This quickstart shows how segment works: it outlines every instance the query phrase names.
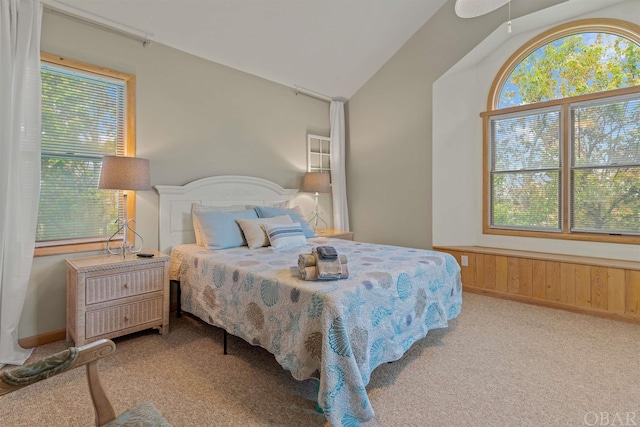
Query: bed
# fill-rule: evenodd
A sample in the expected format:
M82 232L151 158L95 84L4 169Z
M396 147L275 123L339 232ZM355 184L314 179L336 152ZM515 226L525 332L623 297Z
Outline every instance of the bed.
M259 178L234 176L207 177L182 186L155 186L160 196L160 250L171 255L170 277L180 282L182 310L272 353L279 364L298 380L318 379L317 405L331 425L357 426L375 416L365 388L374 369L382 363L398 360L417 341L425 337L429 330L444 327L461 312L462 296L460 268L452 256L440 252L316 237L307 239L304 245L279 249L269 246L250 249L246 245L213 251L196 244L191 211L193 202L202 206L280 206L291 203L296 192ZM305 281L299 277L297 261L300 254L307 253L319 245L331 245L347 259L348 278L330 281Z

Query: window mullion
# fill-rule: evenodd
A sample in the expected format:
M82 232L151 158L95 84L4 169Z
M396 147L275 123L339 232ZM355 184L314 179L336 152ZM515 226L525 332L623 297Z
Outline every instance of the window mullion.
M562 105L560 116L561 126L560 144L561 156L560 155L561 163L561 190L560 197L562 221L562 233L570 233L570 223L571 219L570 215L572 199L571 185L572 181L571 177L572 155L571 143L572 139L570 136L572 125L570 115L570 104L567 102Z

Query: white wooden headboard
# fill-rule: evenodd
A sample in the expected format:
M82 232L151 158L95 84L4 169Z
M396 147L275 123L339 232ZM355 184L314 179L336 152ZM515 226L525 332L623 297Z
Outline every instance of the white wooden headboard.
M193 203L212 206L252 205L260 205L267 206L285 202L291 203L298 189L285 189L274 183L264 179L246 176L229 176L208 177L193 181L182 186L156 185L155 188L159 194L159 250L170 255L171 248L176 245L195 242L195 237L191 215L191 208Z

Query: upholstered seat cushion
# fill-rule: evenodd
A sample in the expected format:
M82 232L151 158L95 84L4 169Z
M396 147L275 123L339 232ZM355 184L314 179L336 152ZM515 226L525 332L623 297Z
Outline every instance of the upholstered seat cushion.
M113 420L103 426L108 427L171 427L167 420L160 413L153 403L149 402L144 402L134 406L123 413Z

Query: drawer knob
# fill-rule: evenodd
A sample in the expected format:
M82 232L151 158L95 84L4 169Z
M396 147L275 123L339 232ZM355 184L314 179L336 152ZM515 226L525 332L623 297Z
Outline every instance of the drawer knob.
M129 322L127 321L129 320L127 316L125 316L124 319L125 322Z
M125 290L126 289L128 289L128 285L126 282L124 285Z

